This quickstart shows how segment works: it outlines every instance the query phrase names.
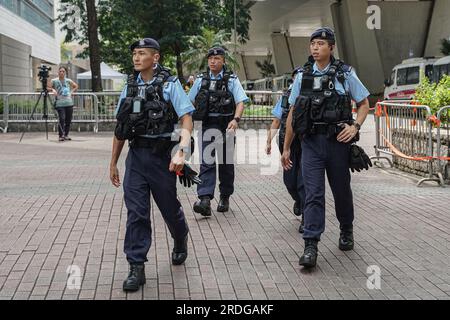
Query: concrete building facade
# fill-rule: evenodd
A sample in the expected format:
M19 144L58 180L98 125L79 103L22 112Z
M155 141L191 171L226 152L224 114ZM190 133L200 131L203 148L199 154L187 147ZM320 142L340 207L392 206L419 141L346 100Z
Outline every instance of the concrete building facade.
M362 80L373 94L381 94L384 89L383 82L389 76L393 67L407 58L429 56L441 56L440 47L441 39L450 38L450 0L392 0L382 1L348 0L262 0L248 2L251 6L250 41L240 48L240 59L246 67L239 71L240 78L244 80L253 80L258 78L259 71L254 62L256 60L264 60L269 53L273 53L275 67L278 75L290 73L295 66L303 65L309 54L309 35L320 26L330 26L336 31L337 41L335 56L354 66Z
M28 92L40 89L40 84L37 78L38 68L41 64L56 65L60 62L60 46L55 36L55 8L53 0L0 0L0 92Z

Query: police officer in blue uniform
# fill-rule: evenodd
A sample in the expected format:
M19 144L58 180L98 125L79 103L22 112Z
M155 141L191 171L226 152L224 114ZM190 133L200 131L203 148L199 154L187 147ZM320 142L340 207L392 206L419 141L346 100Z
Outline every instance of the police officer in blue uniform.
M291 154L292 168L288 170L283 170L283 181L289 193L294 201L294 206L293 211L296 216L302 216L298 232L303 233L304 221L303 216L303 212L305 197L305 193L303 179L301 169L301 148L299 139L294 139L294 140L291 146ZM274 116L268 135L266 149L266 154L271 154L271 142L277 129L279 129L279 135L278 143L280 154L282 154L286 129L286 122L290 107L288 100L292 90L292 80L288 89L277 102L271 114ZM292 78L294 79L297 73L301 69L297 68L292 72Z
M124 251L130 265L129 274L123 285L124 291L135 291L146 282L144 267L151 244L150 195L152 195L165 220L174 242L171 261L175 265L183 264L187 257L188 226L180 203L177 198L176 173L183 170L185 158L189 152L190 137L193 126L191 115L194 109L177 78L169 74L168 70L158 65L160 47L157 41L151 38L146 38L132 44L131 48L136 76L131 76L120 97L117 109L117 123L110 166L110 178L113 185L119 187L120 181L117 163L124 144L128 138L130 147L128 153L123 184L125 205L128 209ZM181 125L181 138L179 144L173 139L176 125Z
M218 159L218 163L220 200L217 208L217 212L225 212L229 210L229 197L234 193L234 182L235 174L234 163L235 133L244 110L244 104L248 99L237 76L227 69L225 63L225 50L219 46L209 49L207 56L208 60L208 71L198 76L189 93L189 97L194 104L196 109L193 115L194 120L202 122L202 129L199 133L199 150L201 150L201 164L199 177L203 182L196 187L199 199L194 205L194 211L204 216L211 216L210 200L214 198L214 194L216 182L216 155Z
M290 160L290 148L295 132L302 137L302 169L306 195L304 214L305 222L303 237L305 241L305 248L298 264L307 268L316 266L318 250L317 245L325 228L325 172L326 172L335 202L336 215L340 225L339 249L344 251L354 249L353 230L354 211L350 177L349 162L351 145L359 136L360 127L364 122L369 111L368 91L358 78L352 67L333 57L333 51L335 44L335 35L332 29L326 28L320 28L312 34L310 44L311 56L295 80L289 102L294 108L289 112L287 129L282 158L282 164L284 168L290 168L292 164ZM352 116L351 100L355 101L358 105L356 120Z

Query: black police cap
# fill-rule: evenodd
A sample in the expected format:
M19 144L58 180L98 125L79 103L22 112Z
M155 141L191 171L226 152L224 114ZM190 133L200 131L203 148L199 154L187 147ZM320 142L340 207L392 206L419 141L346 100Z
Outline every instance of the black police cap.
M327 40L331 43L329 44L334 44L335 42L335 35L334 31L330 28L326 27L322 27L313 32L313 33L311 36L310 41L314 40L314 39L318 38L322 39Z
M221 47L214 47L210 49L209 50L207 55L208 59L210 56L216 55L220 55L225 56L225 50Z
M155 39L151 38L145 38L135 42L130 46L130 50L132 51L137 48L150 48L160 51L160 46L158 42Z

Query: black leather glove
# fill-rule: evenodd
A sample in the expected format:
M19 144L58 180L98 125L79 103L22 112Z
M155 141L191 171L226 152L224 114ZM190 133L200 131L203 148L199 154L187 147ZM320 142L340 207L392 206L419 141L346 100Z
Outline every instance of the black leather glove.
M198 173L191 168L188 164L185 164L182 170L179 172L177 174L179 178L180 183L186 187L190 187L194 185L195 184L200 184L203 182L197 177Z
M356 172L355 171L359 172L364 169L368 170L370 165L370 167L372 167L372 163L370 159L363 149L355 144L352 144L350 148L350 161L349 166L352 172Z

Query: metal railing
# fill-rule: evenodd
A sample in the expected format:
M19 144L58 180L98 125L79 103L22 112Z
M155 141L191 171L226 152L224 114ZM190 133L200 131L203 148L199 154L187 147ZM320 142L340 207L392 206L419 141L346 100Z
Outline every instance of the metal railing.
M3 96L3 122L4 124L3 131L7 132L9 123L40 123L45 122L44 111L44 95L40 93L22 93L10 93ZM74 102L73 123L94 123L94 132L98 132L98 99L96 95L92 93L74 93L72 96ZM58 117L54 105L55 100L53 95L49 94L49 99L47 102L47 121L51 123L56 123Z
M98 106L99 122L115 122L116 118L115 117L115 112L121 92L100 92L95 94L98 100Z
M261 91L245 91L250 100L246 105L242 119L253 120L267 120L272 118L272 110L280 97L282 96L283 92ZM115 112L120 94L120 92L103 92L94 94L97 95L99 103L99 122L115 122Z
M437 114L438 125L437 140L436 156L438 163L438 172L437 174L443 186L445 179L450 178L448 170L449 166L450 156L450 106L445 106L438 111ZM444 145L446 145L447 151L443 150Z
M420 180L417 184L418 186L427 181L435 181L442 184L442 180L435 177L436 174L433 167L433 128L432 123L428 120L431 116L431 111L428 106L420 105L413 103L400 103L388 101L383 101L376 104L375 117L376 141L375 150L376 156L370 158L376 160L386 159L392 167L394 163L389 156L412 161L427 162L427 177ZM376 165L380 161L375 161Z
M116 121L115 116L115 112L121 92L103 92L99 93L73 93L74 106L73 123L94 123L94 132L98 132L99 122L111 123ZM0 128L3 132L7 132L9 123L41 123L45 121L44 116L44 111L43 98L37 103L41 93L1 93L2 100L3 112L2 116L3 124ZM272 110L278 100L282 96L283 92L261 91L245 91L250 100L244 110L243 118L247 120L268 120L272 118ZM47 121L51 123L57 123L57 113L53 106L54 100L54 96L50 94L49 97L47 113L48 117ZM33 119L29 119L34 109Z
M250 100L246 105L242 118L248 120L267 120L273 118L272 111L274 107L277 102L282 96L283 92L279 91L278 92L266 91L245 91Z

